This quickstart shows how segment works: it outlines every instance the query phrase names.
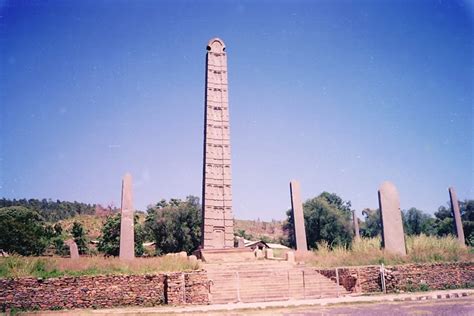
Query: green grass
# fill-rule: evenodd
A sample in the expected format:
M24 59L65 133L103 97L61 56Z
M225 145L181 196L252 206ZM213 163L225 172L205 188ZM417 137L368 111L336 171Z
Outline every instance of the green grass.
M456 239L450 236L446 237L438 237L421 235L419 236L410 236L406 237L407 256L402 256L386 253L380 246L381 242L380 238L362 238L359 242L354 241L350 247L337 246L331 249L327 243L323 242L318 245L318 250L305 254L297 255L297 259L308 263L315 266L324 267L350 266L363 265L377 265L383 263L387 265L392 265L410 263L426 263L447 262L470 261L474 260L474 253L471 248L460 246Z
M190 263L187 259L174 256L167 256L152 258L138 258L129 262L123 262L116 258L90 257L84 257L74 260L68 258L52 257L33 257L12 256L4 258L0 258L0 278L32 277L43 278L50 278L64 276L103 275L117 274L121 275L144 274L151 274L163 272L186 271L196 270L200 268L199 263Z

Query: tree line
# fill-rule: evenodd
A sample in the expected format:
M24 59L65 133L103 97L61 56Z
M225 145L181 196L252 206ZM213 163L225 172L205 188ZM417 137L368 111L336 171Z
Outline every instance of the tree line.
M36 211L45 221L54 222L83 214L91 215L95 213L96 204L88 204L74 201L74 202L46 199L39 200L39 199L11 199L2 198L0 201L0 208L17 206L22 207Z
M73 202L29 199L15 200L0 199L0 248L10 253L17 253L23 255L40 255L51 252L61 255L68 254L68 249L63 242L71 235L78 246L80 254L87 254L91 252L84 227L78 222L74 222L71 231L65 232L59 223L54 223L55 219L67 218L79 214L94 214L95 205ZM135 253L138 257L144 254L143 242L154 242L155 254L159 255L167 253L183 251L190 253L199 247L201 235L201 206L198 197L188 196L185 200L175 199L163 200L147 208L145 221L140 224L136 215L134 224L135 236ZM331 246L341 245L350 246L354 237L351 202L344 200L335 193L324 192L316 197L307 200L303 205L307 240L309 248L316 248L319 242L325 241ZM455 234L452 213L449 206L440 206L433 216L415 208L402 211L404 230L406 235L417 235L422 234L440 236ZM115 256L119 255L120 233L120 214L111 212L104 220L97 246L97 250L105 255ZM363 214L365 220L360 222L360 232L363 237L374 237L381 234L381 223L379 210L364 209ZM460 207L467 244L474 245L474 200L460 201ZM283 225L285 236L279 241L289 246L295 246L292 210L288 210L286 219Z
M342 245L350 247L354 234L351 205L350 201L345 201L334 193L323 192L319 196L307 200L303 205L307 241L310 248L317 248L317 244L322 241L326 241L331 246ZM433 216L414 207L402 211L402 217L405 235L418 235L423 234L433 236L455 235L453 214L449 206L441 205ZM363 209L364 221L359 221L361 236L366 237L380 236L382 232L380 213L379 209ZM474 200L459 201L466 245L474 246ZM288 237L287 245L295 247L293 217L292 211L288 209L284 229Z

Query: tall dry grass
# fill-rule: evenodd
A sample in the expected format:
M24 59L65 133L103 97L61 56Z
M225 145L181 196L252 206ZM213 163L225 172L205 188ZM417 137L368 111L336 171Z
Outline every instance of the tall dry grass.
M168 256L149 258L140 258L127 262L120 261L118 258L90 257L83 257L73 260L68 258L52 257L33 257L11 256L12 257L0 258L0 277L25 277L29 276L46 278L64 276L97 275L122 274L122 275L139 274L149 274L162 272L183 271L187 271L200 269L199 263L193 263L184 258L173 256Z
M409 263L422 263L445 262L468 261L474 260L474 255L471 249L461 246L454 237L450 236L446 237L440 237L420 235L421 236L410 236L406 237L407 256L394 255L386 252L380 247L381 241L380 237L372 238L363 238L359 241L353 241L350 247L338 246L330 248L327 242L322 242L318 244L318 250L304 254L297 254L296 260L303 261L315 266L324 267L349 266L362 265L375 265L383 263L389 265Z

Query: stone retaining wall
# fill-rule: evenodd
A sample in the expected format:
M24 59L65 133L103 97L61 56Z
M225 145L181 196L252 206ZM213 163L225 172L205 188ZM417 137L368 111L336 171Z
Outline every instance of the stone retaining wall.
M0 310L14 307L24 309L104 308L120 306L153 306L163 304L208 304L208 289L207 274L204 270L195 272L148 275L138 275L120 276L116 275L104 276L92 276L66 277L46 279L28 278L0 279Z
M384 270L386 291L390 293L423 290L435 290L466 287L474 287L474 262L463 262L459 263L410 264L394 266L385 266ZM381 266L359 266L357 267L347 267L337 268L337 274L339 277L339 283L349 291L355 293L363 293L382 292L381 273ZM320 273L336 282L336 268L319 270Z

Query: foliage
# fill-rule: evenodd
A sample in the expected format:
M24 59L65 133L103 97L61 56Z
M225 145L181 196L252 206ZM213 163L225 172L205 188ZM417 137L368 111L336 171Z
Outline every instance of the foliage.
M95 210L95 205L85 204L85 203L62 201L58 200L54 201L50 199L25 199L13 200L2 198L0 201L0 208L4 207L21 206L39 213L43 219L49 222L55 222L59 220L82 214L94 214Z
M353 241L351 247L346 247L341 245L331 248L327 242L323 241L318 245L318 249L311 253L307 254L304 260L312 265L324 267L347 266L383 264L423 263L444 262L469 261L474 260L474 253L471 253L467 248L460 246L456 239L452 236L442 237L421 235L406 236L407 256L403 257L385 252L380 246L381 241L380 237L368 238L362 237L360 241Z
M12 207L8 207L0 208L0 249L10 253L16 253L22 255L41 255L45 250L48 244L48 233L45 228L44 221L38 213L26 208L14 206Z
M434 224L437 236L456 235L456 230L454 224L454 217L449 203L447 203L447 206L440 206L435 214L435 219ZM474 246L474 200L466 200L462 201L459 201L460 210L465 238L465 242L470 246Z
M119 256L120 244L121 214L115 214L107 217L103 227L101 236L99 238L98 250L110 256ZM143 244L145 233L144 233L142 225L139 224L138 219L138 215L134 215L134 246L135 256L142 256L144 252Z
M434 225L435 219L431 215L427 214L422 211L415 208L411 208L407 210L402 212L402 217L403 221L404 231L406 235L418 235L422 234L429 235L435 235L436 231Z
M87 242L84 229L81 223L77 222L74 222L73 225L71 232L74 240L78 247L79 254L87 254L88 252Z
M381 236L382 231L382 227L380 213L380 209L370 209L368 208L361 211L365 218L364 222L361 223L360 228L360 232L362 237L373 238L371 237Z
M137 274L148 274L160 272L196 270L200 268L199 263L193 263L185 258L174 256L168 256L152 258L137 258L133 261L125 262L121 261L117 258L91 257L82 257L78 259L72 260L68 258L50 257L23 257L14 255L9 257L0 257L0 278L30 277L47 278L65 276L97 275L116 274L122 274L126 275Z
M308 200L303 204L306 235L308 247L312 248L316 248L318 242L325 241L332 247L338 245L347 245L352 241L353 233L351 218L351 203L348 201L343 201L340 197L333 193L322 192L318 197ZM292 211L288 209L287 214L287 220L284 224L283 229L288 233L288 244L293 247L295 246L294 231L294 223Z
M156 254L173 253L183 251L190 253L198 248L200 244L201 230L201 209L198 197L188 196L184 202L179 199L171 199L168 203L166 200L162 200L154 206L148 208L148 214L144 224L146 229L150 234L155 243Z

